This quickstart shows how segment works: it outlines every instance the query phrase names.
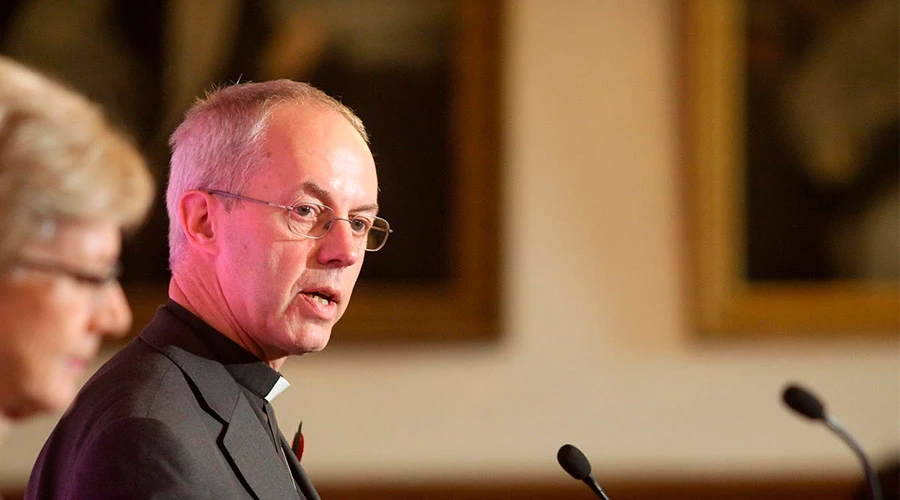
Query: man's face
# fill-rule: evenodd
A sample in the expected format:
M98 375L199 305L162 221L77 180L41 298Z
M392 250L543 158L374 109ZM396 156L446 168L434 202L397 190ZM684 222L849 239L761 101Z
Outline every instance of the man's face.
M248 202L237 202L230 212L225 213L219 204L214 214L217 238L221 242L216 269L229 316L244 345L267 361L323 349L329 340L332 328L346 310L363 262L365 252L354 237L346 221L335 221L327 234L319 239L302 238L289 230L286 210ZM265 147L269 160L241 195L290 206L300 201L318 203L332 208L338 218L358 214L376 215L377 210L377 181L374 160L365 141L347 120L334 111L304 108L294 104L283 104L273 112Z
M15 266L0 277L0 400L3 404L2 412L13 418L20 418L39 411L60 410L66 407L76 394L80 377L98 351L103 336L122 336L131 325L131 314L120 286L115 280L103 284L93 283L59 270L64 269L89 276L105 276L117 261L120 247L119 227L113 222L75 222L58 225L51 240L28 244L21 253L23 264Z

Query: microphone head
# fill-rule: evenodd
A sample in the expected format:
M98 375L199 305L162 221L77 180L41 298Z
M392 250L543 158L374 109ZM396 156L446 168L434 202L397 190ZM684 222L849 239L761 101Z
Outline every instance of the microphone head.
M808 391L796 385L790 385L783 391L783 399L787 406L796 412L808 418L815 420L820 420L825 418L825 414L824 405L820 402L818 398Z
M559 463L566 472L574 478L580 481L583 481L591 476L591 467L589 462L583 453L577 448L570 444L565 444L558 450L557 457Z

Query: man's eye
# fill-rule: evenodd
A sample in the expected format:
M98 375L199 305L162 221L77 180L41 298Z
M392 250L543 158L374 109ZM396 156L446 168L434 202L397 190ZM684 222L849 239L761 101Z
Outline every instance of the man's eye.
M304 218L313 219L317 217L319 212L318 207L311 205L297 205L293 211L295 215Z
M360 234L368 232L372 225L372 221L366 218L360 217L356 217L351 220L351 227L353 232Z

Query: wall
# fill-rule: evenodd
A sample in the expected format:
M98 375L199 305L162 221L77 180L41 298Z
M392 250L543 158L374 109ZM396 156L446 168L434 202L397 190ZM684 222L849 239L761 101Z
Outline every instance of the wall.
M900 449L900 366L898 340L854 339L714 343L698 340L690 324L687 282L687 239L678 138L677 49L674 3L649 0L508 0L505 39L504 245L505 327L497 344L364 350L342 343L338 337L326 352L288 361L283 372L295 384L274 403L285 435L302 418L308 445L304 462L316 481L434 481L567 480L554 459L560 444L573 442L586 452L598 477L637 478L653 475L693 477L779 475L789 476L856 475L857 467L853 454L823 428L798 420L781 407L779 393L786 381L799 380L815 389L876 459ZM49 417L18 427L0 452L0 484L22 483L55 418Z

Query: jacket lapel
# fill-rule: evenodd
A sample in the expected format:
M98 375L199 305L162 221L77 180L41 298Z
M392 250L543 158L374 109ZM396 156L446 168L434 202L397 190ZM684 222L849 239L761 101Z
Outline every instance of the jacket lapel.
M261 500L272 499L298 498L288 470L272 446L270 448L271 438L266 433L246 399L241 395L237 402L231 419L226 428L222 444L238 470L252 490Z
M292 475L297 481L301 491L307 500L321 500L309 477L306 475L305 471L296 457L285 437L281 435L281 445L287 458Z

